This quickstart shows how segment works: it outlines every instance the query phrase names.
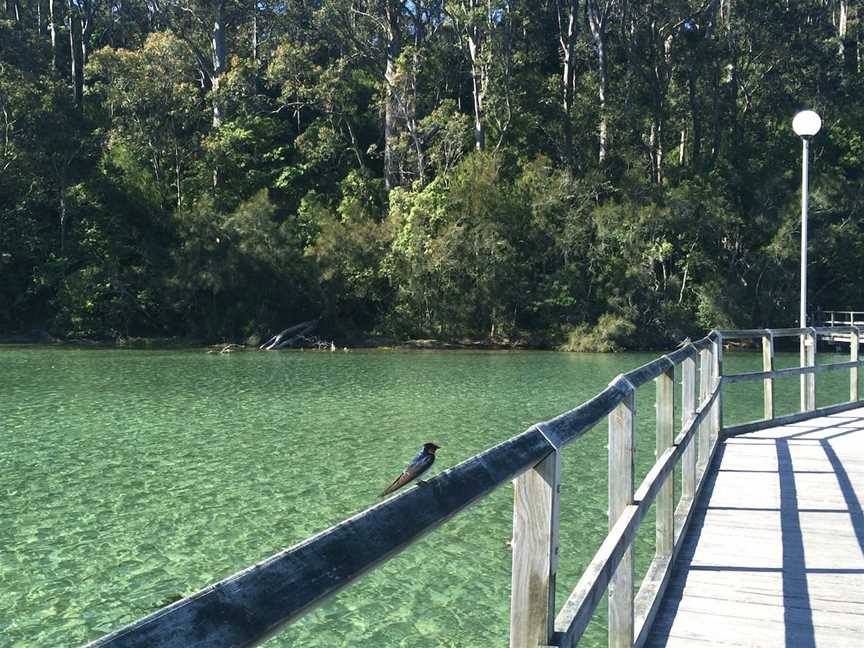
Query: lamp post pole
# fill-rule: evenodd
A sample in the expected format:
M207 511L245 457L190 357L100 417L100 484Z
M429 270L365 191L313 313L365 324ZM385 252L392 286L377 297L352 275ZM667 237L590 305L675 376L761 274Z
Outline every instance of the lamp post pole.
M809 159L810 137L805 136L801 138L803 144L802 167L801 222L801 262L800 285L800 328L807 328L807 255L809 192Z
M809 191L809 157L810 141L821 129L821 119L817 113L806 109L796 114L793 120L793 131L802 138L803 150L802 156L801 231L801 251L800 328L804 330L807 326L807 254ZM815 409L815 374L801 374L800 379L801 386L800 403L802 412ZM800 366L812 366L815 362L815 336L802 332L800 339Z

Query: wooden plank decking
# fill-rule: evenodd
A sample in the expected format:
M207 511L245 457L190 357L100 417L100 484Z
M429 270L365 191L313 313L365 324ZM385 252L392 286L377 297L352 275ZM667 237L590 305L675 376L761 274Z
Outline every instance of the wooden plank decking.
M713 468L695 513L695 517L646 646L758 646L808 648L819 646L861 646L864 636L864 408L729 438L718 449Z

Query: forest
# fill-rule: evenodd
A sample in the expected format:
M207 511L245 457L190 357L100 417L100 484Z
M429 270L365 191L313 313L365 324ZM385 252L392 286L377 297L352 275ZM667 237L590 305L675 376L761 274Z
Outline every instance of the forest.
M794 113L807 107L821 113L824 127L812 144L809 303L827 309L864 309L864 94L857 0L3 0L0 19L0 335L46 332L61 338L175 337L205 341L254 341L298 322L317 319L321 333L349 342L369 337L461 339L591 350L663 346L714 327L785 326L798 321L801 143L790 127Z

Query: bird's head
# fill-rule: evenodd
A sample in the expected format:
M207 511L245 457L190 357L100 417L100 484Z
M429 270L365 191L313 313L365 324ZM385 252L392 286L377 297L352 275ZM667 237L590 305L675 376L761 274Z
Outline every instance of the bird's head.
M423 447L424 451L430 454L435 455L436 450L441 447L431 442L426 442Z

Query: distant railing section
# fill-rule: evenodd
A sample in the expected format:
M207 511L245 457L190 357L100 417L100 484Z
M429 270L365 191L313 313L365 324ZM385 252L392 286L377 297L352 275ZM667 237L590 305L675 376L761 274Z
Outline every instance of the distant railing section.
M722 376L722 384L726 384L744 381L761 380L763 384L763 417L755 421L723 428L724 436L732 436L778 425L786 424L855 407L859 401L859 349L861 334L859 327L838 324L829 327L716 331L724 340L737 339L761 339L764 371ZM816 409L816 374L845 369L850 370L849 402ZM800 412L776 418L774 407L774 379L800 375ZM801 361L799 366L776 370L774 366L774 339L782 337L798 337L800 341ZM850 343L850 361L817 365L816 360L819 339L824 338L830 341L837 341L840 337Z
M516 648L548 646L569 647L579 642L604 594L609 593L609 647L626 648L645 643L720 439L775 424L808 418L858 406L858 328L845 326L852 342L850 362L816 366L816 339L841 332L837 326L826 328L719 331L615 378L605 390L576 408L530 429L430 479L424 487L412 488L362 512L293 547L89 644L89 648L217 646L253 646L276 634L279 630L495 489L514 480L510 646ZM559 554L559 511L562 449L607 418L608 422L608 453L609 533L559 611L554 596ZM635 484L636 389L653 381L655 385L656 462L639 485ZM752 380L763 381L764 418L725 429L722 422L724 384ZM736 338L761 338L764 371L723 376L723 343ZM815 373L850 368L850 403L815 409ZM637 592L634 581L634 543L640 524L653 504L656 516L655 556ZM773 379L790 375L801 375L801 413L775 418ZM774 338L798 335L804 350L801 367L774 370ZM681 423L675 425L676 366L680 375ZM681 463L681 494L676 506L673 473Z
M818 311L817 316L820 326L825 327L852 326L864 326L864 311L838 311L830 310L828 311Z

